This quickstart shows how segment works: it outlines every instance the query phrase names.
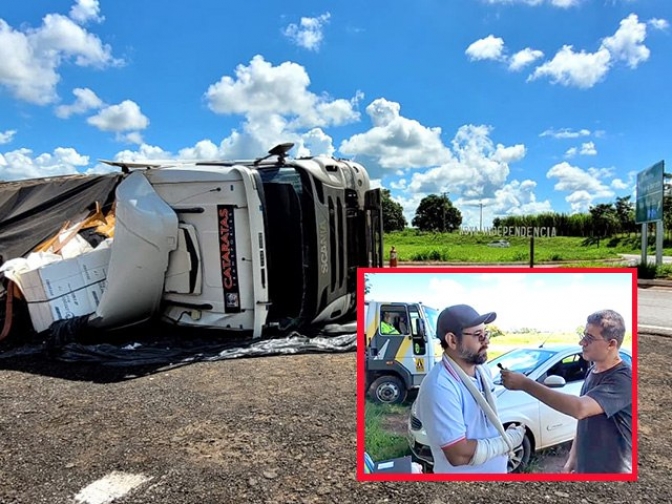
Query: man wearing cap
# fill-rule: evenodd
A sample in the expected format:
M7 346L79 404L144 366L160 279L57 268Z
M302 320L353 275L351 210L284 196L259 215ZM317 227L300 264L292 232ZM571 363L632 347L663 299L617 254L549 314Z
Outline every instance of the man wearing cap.
M440 313L437 324L437 335L444 350L441 363L432 369L423 380L417 398L417 413L425 429L434 461L433 473L507 473L508 453L523 442L524 427L509 427L504 433L501 423L497 427L496 406L491 375L486 365L489 336L485 326L496 319L496 313L492 312L481 315L471 306L461 304L448 307ZM488 404L477 397L481 393Z

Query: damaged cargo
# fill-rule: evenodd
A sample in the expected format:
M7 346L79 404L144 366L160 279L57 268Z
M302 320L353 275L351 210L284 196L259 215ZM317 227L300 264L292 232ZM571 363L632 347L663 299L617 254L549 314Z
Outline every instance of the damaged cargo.
M115 330L156 320L181 327L220 330L254 338L354 320L356 311L357 267L382 267L382 214L380 189L371 188L367 171L360 163L327 157L287 158L293 144L281 144L260 159L240 161L149 162L106 162L121 169L121 173L96 176L78 176L0 184L0 253L4 314L2 335L7 336L16 307L25 303L34 332L41 333L68 319L100 331Z

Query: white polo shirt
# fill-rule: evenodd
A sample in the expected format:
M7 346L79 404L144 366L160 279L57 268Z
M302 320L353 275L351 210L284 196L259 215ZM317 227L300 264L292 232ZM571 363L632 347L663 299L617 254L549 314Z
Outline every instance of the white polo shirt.
M508 456L504 455L496 457L478 466L466 465L452 466L441 449L464 439L474 440L500 437L498 430L487 418L483 411L454 370L448 367L445 357L428 374L422 381L417 398L417 413L427 435L434 462L434 473L506 473ZM469 377L479 390L483 389L480 379ZM490 374L486 382L492 384L492 378ZM487 366L482 366L489 372Z

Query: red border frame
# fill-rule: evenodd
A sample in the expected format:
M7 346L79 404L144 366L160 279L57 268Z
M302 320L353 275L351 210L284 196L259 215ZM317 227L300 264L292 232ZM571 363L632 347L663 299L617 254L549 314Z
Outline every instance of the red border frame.
M637 268L546 268L498 267L400 267L398 268L359 268L357 274L357 291L358 295L357 316L357 450L356 480L361 481L638 481L638 398L637 378L638 368L637 359L638 355L637 314ZM633 454L632 463L633 472L629 474L565 474L561 473L509 474L422 474L364 473L365 407L365 346L359 343L365 340L364 333L364 296L365 274L397 274L399 273L553 273L617 273L631 275L632 295L632 348L633 364L632 368L633 382L632 428L633 430L632 445Z

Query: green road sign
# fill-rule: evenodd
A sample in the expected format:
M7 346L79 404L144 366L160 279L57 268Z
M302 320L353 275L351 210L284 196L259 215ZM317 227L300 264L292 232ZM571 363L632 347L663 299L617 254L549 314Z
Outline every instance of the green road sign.
M635 217L636 223L642 223L659 221L663 219L663 185L664 161L660 161L651 167L642 171L637 174L636 201L636 213Z

